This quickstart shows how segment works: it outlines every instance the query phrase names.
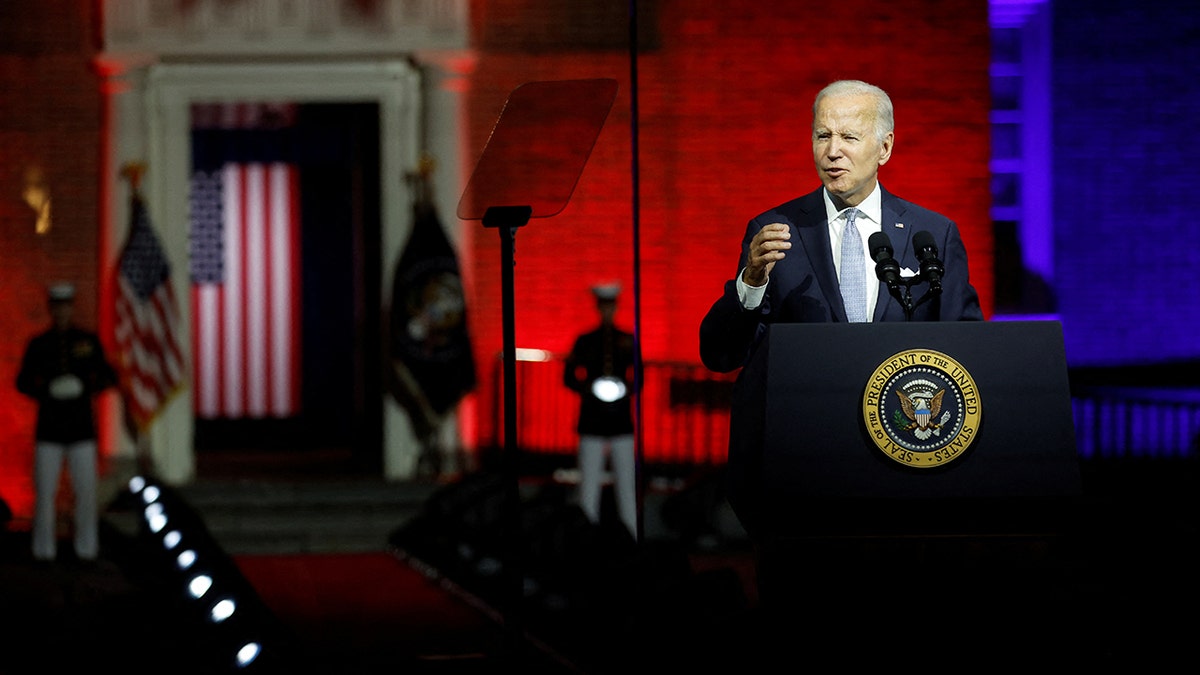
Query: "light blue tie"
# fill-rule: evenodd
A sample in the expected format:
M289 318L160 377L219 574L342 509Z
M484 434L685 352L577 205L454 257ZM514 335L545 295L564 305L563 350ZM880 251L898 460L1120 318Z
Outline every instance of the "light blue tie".
M861 238L855 223L859 211L853 207L845 212L846 221L842 239L840 288L849 322L864 322L868 321L867 310L867 283Z

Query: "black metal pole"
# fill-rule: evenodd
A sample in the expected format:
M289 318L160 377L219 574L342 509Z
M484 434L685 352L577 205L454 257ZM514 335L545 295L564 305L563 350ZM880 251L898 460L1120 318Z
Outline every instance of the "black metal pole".
M521 512L519 481L519 452L516 423L516 367L514 278L515 256L515 237L517 229L527 223L531 215L532 207L489 207L483 218L483 226L498 228L501 240L501 260L503 333L504 411L504 448L502 461L505 489L502 523L505 535L502 539L502 574L508 598L502 609L509 658L519 663L523 658L524 643L520 609L523 596L523 576L520 532Z
M636 537L639 542L644 541L644 480L642 384L643 370L641 347L640 238L639 112L638 107L638 33L636 0L629 0L629 42L631 113L632 244L633 252L634 344L634 372L635 462L636 522L637 528Z

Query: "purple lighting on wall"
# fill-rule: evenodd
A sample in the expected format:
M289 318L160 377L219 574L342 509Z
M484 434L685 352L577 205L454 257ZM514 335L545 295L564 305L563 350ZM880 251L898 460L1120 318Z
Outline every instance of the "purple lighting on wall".
M993 58L991 73L993 88L993 147L991 163L993 186L992 220L997 224L997 260L1020 260L1009 275L997 274L998 284L1020 284L1018 289L1007 294L998 291L998 297L1016 297L1018 302L1000 307L996 319L1054 318L1056 306L1052 290L1055 277L1051 159L1051 103L1050 96L1051 48L1050 14L1047 0L990 0L989 17L993 35Z

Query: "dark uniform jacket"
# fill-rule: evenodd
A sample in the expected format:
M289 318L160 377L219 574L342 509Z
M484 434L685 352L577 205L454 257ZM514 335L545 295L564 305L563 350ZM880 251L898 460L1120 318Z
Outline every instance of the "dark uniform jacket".
M564 385L580 394L581 401L577 430L579 434L606 436L629 434L633 432L630 395L633 391L634 343L633 335L613 326L602 325L596 329L579 336L565 362ZM592 382L605 375L615 377L625 383L627 394L616 401L606 402L599 399L592 393Z
M93 409L92 396L116 383L116 373L105 357L101 344L95 334L73 327L66 330L51 329L31 339L26 349L16 381L17 390L38 402L36 440L68 443L93 438L96 434ZM53 398L50 394L50 382L63 374L74 374L82 383L82 393L76 397L63 400Z

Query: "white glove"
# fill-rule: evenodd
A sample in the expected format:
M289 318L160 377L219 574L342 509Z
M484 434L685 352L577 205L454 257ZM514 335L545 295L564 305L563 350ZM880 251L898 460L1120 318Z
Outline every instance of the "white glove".
M603 402L610 403L615 402L623 398L626 394L626 386L624 382L618 378L610 376L603 376L593 381L592 386L592 392L595 397Z
M49 385L49 393L52 398L58 400L68 400L78 398L83 392L83 383L77 376L70 374L66 374L57 377L52 380Z

